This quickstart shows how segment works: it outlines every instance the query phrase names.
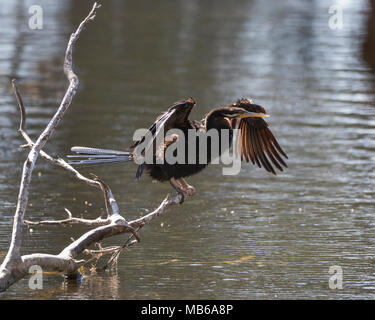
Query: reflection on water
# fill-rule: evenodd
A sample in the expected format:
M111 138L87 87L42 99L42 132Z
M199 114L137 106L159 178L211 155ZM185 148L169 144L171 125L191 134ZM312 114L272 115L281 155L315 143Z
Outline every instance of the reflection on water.
M370 0L371 7L372 9L369 13L367 25L367 34L365 42L364 40L363 55L364 58L372 68L374 71L375 69L375 0Z
M116 0L103 4L94 23L89 25L82 35L73 56L81 87L67 116L47 147L49 153L62 156L75 144L111 148L126 148L130 143L133 132L148 125L159 112L178 99L193 96L199 102L191 117L199 119L212 108L232 102L241 96L251 97L268 111L272 129L290 158L286 172L274 177L259 169L245 164L239 176L222 176L220 167L213 166L189 180L198 190L198 194L182 206L170 208L167 213L141 231L142 242L121 256L117 273L100 272L83 278L81 283L65 283L61 276L45 275L44 291L29 291L26 278L4 293L1 298L43 298L47 299L86 298L122 299L261 298L375 298L374 249L374 197L375 161L374 117L375 77L370 62L362 52L366 42L370 4L366 1L341 1L345 27L341 30L328 29L328 5L326 1L236 1L235 5L226 1L157 1L127 2ZM17 148L22 142L16 130L18 115L9 84L11 77L19 78L28 113L28 131L33 137L41 131L53 113L67 85L62 70L64 51L69 35L88 10L87 4L76 1L41 1L44 11L44 30L30 31L26 23L29 1L5 1L0 10L0 252L7 251L24 153ZM74 181L64 172L39 160L33 178L27 219L62 218L66 206L74 215L95 218L104 206L100 192ZM131 219L154 209L170 190L169 184L154 184L147 176L139 182L134 182L135 166L129 164L100 168L83 169L84 173L94 172L110 184L125 217ZM82 226L25 229L24 252L57 252L88 229ZM343 290L331 290L328 285L329 269L333 264L343 267L344 285ZM107 245L123 243L125 237L106 240Z

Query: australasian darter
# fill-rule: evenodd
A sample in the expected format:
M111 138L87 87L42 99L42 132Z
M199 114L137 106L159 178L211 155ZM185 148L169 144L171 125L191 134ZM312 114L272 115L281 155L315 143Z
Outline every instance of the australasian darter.
M237 137L237 142L234 146L236 153L240 155L242 161L251 162L271 173L276 175L275 167L281 171L287 166L282 157L288 158L269 128L264 118L268 116L264 108L254 103L249 99L239 99L235 103L211 110L201 121L190 120L189 115L196 102L192 97L175 103L165 112L159 116L149 128L149 139L146 144L146 136L132 144L129 148L132 152L84 147L73 147L71 150L79 155L69 156L76 158L69 162L74 165L86 166L101 165L113 163L133 161L136 155L134 150L143 143L144 147L143 156L150 147L153 157L153 162L140 164L136 173L136 179L140 179L144 170L154 179L160 181L169 181L176 191L182 195L182 199L195 193L195 188L187 183L184 178L197 173L204 169L211 161L211 156L210 138L207 139L206 163L199 163L199 142L196 142L196 159L195 163L188 162L188 152L185 152L185 162L181 163L170 164L166 161L157 164L156 158L164 156L168 148L179 139L179 135L166 136L169 129L179 129L185 136L185 146L188 151L188 131L194 130L206 133L211 130L217 130L219 139L221 139L221 131L226 129L229 133L229 147L233 141L233 128L241 129ZM161 146L157 146L155 142L156 138L161 131L164 135ZM219 153L225 151L220 148ZM221 140L218 145L221 146Z

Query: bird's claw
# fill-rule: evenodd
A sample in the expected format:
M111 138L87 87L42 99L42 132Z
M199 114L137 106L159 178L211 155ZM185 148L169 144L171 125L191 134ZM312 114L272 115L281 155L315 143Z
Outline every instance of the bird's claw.
M190 186L188 186L186 191L187 191L188 196L192 196L196 193L196 189L192 186L188 185Z
M196 189L192 186L189 185L188 187L184 188L179 188L177 191L177 192L180 196L180 204L182 204L185 200L187 198L192 196L196 193Z

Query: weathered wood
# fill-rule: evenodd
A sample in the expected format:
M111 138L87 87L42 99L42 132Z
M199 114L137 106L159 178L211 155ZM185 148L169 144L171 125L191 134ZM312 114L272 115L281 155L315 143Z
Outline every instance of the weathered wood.
M8 252L3 262L0 267L0 291L3 291L13 283L18 280L20 275L25 266L20 255L20 250L22 243L22 228L25 212L27 207L29 191L32 173L37 159L40 152L51 136L64 115L76 93L79 83L78 78L72 68L72 53L74 45L85 25L95 17L96 10L101 6L95 3L87 17L81 23L75 32L71 36L67 47L64 64L64 71L69 81L69 86L56 112L48 124L35 143L31 145L31 149L23 167L16 211L14 217L11 241ZM22 100L18 91L15 85L15 81L13 81L13 85L21 113L21 118L19 131L23 132L25 125L25 111Z
M77 260L82 253L96 257L106 254L112 254L110 262L116 261L122 249L140 242L137 231L162 213L168 206L181 203L181 195L178 194L174 197L166 197L157 209L145 216L129 222L120 215L120 211L116 201L109 187L96 176L91 179L84 176L74 168L62 159L52 157L42 150L55 130L70 105L79 85L79 80L72 68L72 51L77 39L87 23L95 18L96 10L101 6L95 3L87 17L81 23L75 32L71 35L65 55L64 70L69 82L69 86L56 112L45 129L34 143L25 131L26 119L26 111L15 80L11 81L20 111L20 126L18 130L27 143L23 148L31 148L24 165L13 226L11 242L8 252L0 268L0 292L4 291L16 282L27 275L31 266L38 265L45 271L58 271L70 276L75 274L79 268L93 259L86 259ZM24 219L28 201L28 196L33 169L39 155L45 160L70 172L76 179L89 185L101 189L105 199L106 213L95 219L74 218L68 209L65 209L68 215L67 219L44 221L29 221ZM22 225L54 225L77 224L77 223L95 227L70 244L57 255L36 253L21 256L20 251L22 244ZM103 239L125 233L132 233L124 245L103 248L99 245L99 250L89 250L92 245L100 243Z

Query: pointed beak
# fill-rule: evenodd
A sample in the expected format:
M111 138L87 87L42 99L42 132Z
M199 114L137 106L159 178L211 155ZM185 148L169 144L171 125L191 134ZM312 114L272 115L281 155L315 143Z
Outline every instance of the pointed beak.
M242 119L245 118L262 118L269 117L269 115L262 113L249 112L246 112L238 114L234 117Z

